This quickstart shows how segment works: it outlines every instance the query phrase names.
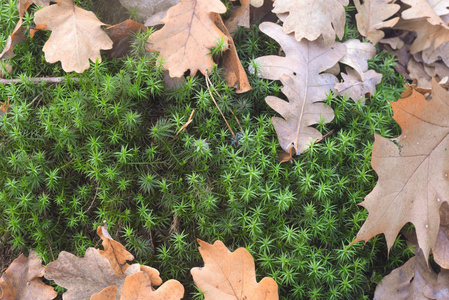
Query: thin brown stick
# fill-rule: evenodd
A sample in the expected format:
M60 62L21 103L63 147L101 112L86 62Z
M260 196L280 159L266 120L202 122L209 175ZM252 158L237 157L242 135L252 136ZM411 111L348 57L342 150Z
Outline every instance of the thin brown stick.
M34 78L30 78L26 80L25 81L29 81L33 83L39 83L43 82L46 83L55 84L67 81L68 80L64 77L38 77ZM24 81L25 80L19 78L17 79L4 79L0 78L0 84L7 85L5 84L16 83L23 83ZM77 82L81 81L80 80L79 78L71 78L70 80Z
M233 136L234 138L235 136L235 135L233 131L227 121L218 105L211 91L210 85L212 85L212 83L211 83L208 75L206 70L206 82L209 93L214 103L218 109L228 128Z

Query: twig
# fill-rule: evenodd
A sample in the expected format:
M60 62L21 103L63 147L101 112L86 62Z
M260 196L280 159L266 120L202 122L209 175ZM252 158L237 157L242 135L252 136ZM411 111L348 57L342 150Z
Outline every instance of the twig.
M235 137L235 135L233 131L227 121L222 112L213 96L212 92L210 87L211 83L209 85L210 80L206 70L206 82L208 89L210 95L214 103L218 109L228 128L233 136Z
M41 83L41 82L53 84L60 83L68 80L64 77L36 77L38 78L20 79L21 78L15 79L4 79L0 78L0 84L7 85L5 84L15 83L19 83L19 84L29 80L30 82L35 83ZM80 80L79 78L71 78L70 80L77 82L81 81Z

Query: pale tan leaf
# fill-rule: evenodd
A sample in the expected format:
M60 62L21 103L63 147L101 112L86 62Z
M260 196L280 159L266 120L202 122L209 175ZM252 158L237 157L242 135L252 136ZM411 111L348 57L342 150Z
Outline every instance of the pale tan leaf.
M229 15L224 22L224 23L228 30L233 36L237 28L237 26L241 26L247 28L249 28L250 24L250 0L241 0L240 5L232 8Z
M449 41L449 29L443 27L438 25L433 25L428 22L424 19L403 20L401 19L394 27L394 29L401 29L416 32L417 38L413 42L410 51L413 54L426 49L430 47L436 48L440 47L444 43Z
M199 250L204 262L204 267L190 269L196 286L204 293L205 300L235 300L240 299L263 300L274 300L279 299L278 292L278 288L276 282L271 278L265 277L258 284L256 278L254 261L250 253L244 248L240 248L231 253L221 241L217 241L212 245L198 239L200 245Z
M110 286L105 288L101 291L101 292L93 294L90 299L91 300L114 300L116 299L117 291L117 287L115 286Z
M449 42L445 42L447 43L444 43L436 49L432 46L426 49L422 52L422 56L425 63L430 64L435 62L441 59L449 68Z
M34 20L36 24L47 23L47 29L52 31L49 39L45 44L43 48L46 60L51 63L61 61L64 71L69 72L74 71L80 73L89 68L89 60L101 62L100 49L111 49L113 44L109 37L100 27L105 24L98 20L94 13L87 11L76 6L72 0L57 0L57 3L44 8L36 12Z
M318 130L308 126L319 123L322 118L328 122L335 117L331 108L320 102L331 92L338 81L334 75L322 73L336 64L346 53L346 47L340 43L336 43L330 46L325 46L323 42L303 40L300 42L296 41L292 34L288 35L283 32L282 27L273 23L264 22L260 26L261 31L278 41L285 53L285 57L275 56L258 57L255 61L258 66L258 74L263 78L274 80L282 80L285 86L283 90L289 100L288 102L274 97L268 97L265 101L284 118L273 117L273 124L277 132L281 147L287 152L291 145L294 145L296 156L308 148L309 143L322 137Z
M437 237L435 247L433 250L433 256L436 263L440 266L445 269L449 269L449 235L448 237L449 231L449 206L447 201L441 205L440 212L440 226Z
M0 279L0 299L8 299L26 300L30 299L39 300L54 299L57 295L53 288L43 283L40 279L44 274L44 267L42 266L42 262L38 257L35 251L31 250L27 259L22 253L17 259L16 258L8 268L5 273Z
M129 266L128 261L132 261L134 258L134 256L126 250L126 248L120 243L112 239L110 235L107 230L106 223L102 226L98 226L97 231L98 236L102 239L103 243L102 243L104 250L97 250L101 255L107 258L112 268L117 275L123 275Z
M394 26L399 21L399 17L390 18L399 11L400 7L399 5L394 3L394 0L364 0L362 5L359 0L354 0L354 3L357 9L356 20L359 32L374 44L380 41L385 35L380 29Z
M236 93L243 93L251 90L251 87L245 71L242 65L238 56L236 48L232 37L226 26L224 25L222 20L220 16L217 14L213 17L214 21L218 28L224 32L228 38L229 50L224 53L219 66L222 68L225 75L226 82L228 86L236 88Z
M131 276L127 276L125 280L123 291L121 295L120 300L138 300L142 299L161 300L178 300L183 298L184 294L184 288L181 283L175 280L169 280L156 290L151 289L151 282L150 278L147 273L140 271Z
M430 24L434 25L438 25L447 28L449 28L440 16L444 15L448 13L447 7L449 7L449 0L403 0L401 1L411 7L402 12L402 18L406 20L414 19L418 19L425 18Z
M110 286L117 286L117 295L121 295L126 276L132 275L140 271L140 264L134 264L127 268L124 276L116 275L108 260L104 257L94 248L87 248L84 258L79 258L72 254L64 251L61 252L57 260L48 264L45 269L45 277L49 280L54 280L58 285L68 289L63 295L64 300L74 300L89 299L94 293L99 293L104 289Z
M376 49L374 45L370 43L365 43L358 41L360 40L352 39L346 41L343 43L346 47L347 51L346 55L340 59L340 62L349 66L353 68L359 75L361 80L364 81L364 73L368 71L368 60L373 59L376 53Z
M223 32L218 29L211 17L213 13L225 13L226 9L223 3L218 0L183 0L178 4L170 8L163 20L164 26L161 30L155 32L149 38L148 51L159 51L161 56L164 60L164 68L169 70L170 77L180 77L189 69L192 77L199 71L204 74L212 69L214 63L209 49L214 47L220 39L227 39ZM229 43L225 42L223 47L227 48Z
M362 104L366 103L365 102L365 96L367 93L374 94L376 87L376 85L380 83L383 75L378 73L373 70L369 70L363 74L364 81L360 79L357 72L351 69L346 69L347 74L341 73L344 82L335 84L335 88L339 95L343 96L346 94L355 101L362 99Z
M429 269L426 262L426 259L421 251L419 251L416 256L407 261L403 266L394 270L379 283L375 291L374 300L403 300L412 299L416 300L423 299L421 300L428 299L423 293L424 288L429 284L435 284L437 281L437 276L433 270Z
M23 29L22 24L23 22L21 18L20 18L13 31L9 36L6 43L4 50L0 53L0 60L3 59L9 59L13 57L14 55L14 49L15 45L19 44L25 41L26 39L25 35L24 34L24 27Z
M411 57L407 65L407 69L409 73L409 77L413 80L416 80L416 86L420 88L429 89L431 88L431 84L432 78L426 71L423 63L419 63L412 57Z
M394 50L397 50L403 47L404 46L404 42L402 41L400 37L393 37L391 38L385 38L381 40L380 39L380 43L387 44Z
M264 0L249 0L251 1L251 5L255 7L260 7L264 4ZM265 2L269 1L273 1L271 0L265 0Z
M436 282L437 283L430 282L423 288L422 292L427 299L445 300L449 299L449 270L443 269L442 268L439 274L438 272L438 276Z
M300 41L304 38L311 41L318 39L321 35L324 40L325 44L329 45L334 42L336 36L343 39L346 16L344 6L349 4L349 0L343 0L275 0L273 12L279 14L288 13L283 25L284 32L288 34L294 32L296 40Z
M375 187L360 205L368 210L369 216L359 231L353 243L363 240L368 240L377 234L384 233L386 238L388 249L392 246L399 231L406 223L410 222L415 226L419 246L422 250L426 259L435 245L440 223L439 210L442 203L449 201L449 178L445 176L449 170L449 111L449 93L433 80L431 100L427 101L423 95L415 91L408 97L392 103L394 118L402 128L402 134L395 140L399 146L387 139L375 134L375 139L371 163L379 178Z

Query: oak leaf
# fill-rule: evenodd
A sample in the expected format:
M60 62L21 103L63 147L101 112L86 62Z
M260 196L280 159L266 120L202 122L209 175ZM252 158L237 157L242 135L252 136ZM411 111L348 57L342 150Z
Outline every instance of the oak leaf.
M440 266L445 269L449 269L449 206L447 201L441 205L440 212L440 227L438 231L437 239L436 240L435 247L433 250L433 257L436 263Z
M141 299L162 300L178 300L183 298L184 292L184 288L181 283L176 280L171 279L167 281L160 287L156 290L152 289L152 283L147 273L141 271L131 276L128 276L125 281L123 291L121 295L120 300L129 300L133 299L137 300Z
M163 18L169 8L179 3L181 0L120 0L120 3L126 8L135 12L140 17L145 20L145 26L154 26L155 21L156 19L156 23ZM147 23L153 23L150 25Z
M289 102L273 97L268 97L265 101L284 118L274 117L272 121L278 135L281 147L287 152L293 143L296 155L298 155L308 148L308 144L322 136L318 130L308 126L319 123L322 118L330 122L334 116L332 109L320 102L331 92L338 81L334 75L322 73L336 64L346 53L346 48L341 42L326 47L322 41L312 41L304 40L300 42L296 41L292 34L288 35L283 32L282 27L273 23L265 22L260 25L260 30L277 41L285 53L285 57L275 56L258 57L255 61L258 66L258 72L260 77L272 80L281 80L284 84L283 92L288 97Z
M31 250L27 259L22 253L17 259L15 259L0 279L0 299L22 299L24 300L29 299L42 300L55 298L57 294L52 287L43 283L39 278L44 275L44 268L41 261L38 257L35 251Z
M394 26L399 21L399 17L390 18L401 9L398 4L394 4L395 0L364 0L362 5L359 0L353 0L357 10L356 19L357 25L359 32L374 44L378 43L385 35L380 29Z
M373 70L369 70L363 74L363 80L360 79L357 71L350 69L346 69L347 74L341 72L341 75L344 81L335 85L335 88L339 95L343 96L346 94L355 101L362 99L362 104L366 103L365 102L364 98L367 93L374 94L376 87L376 85L380 83L383 75L378 73Z
M417 255L413 257L402 266L394 270L379 283L375 291L374 300L386 300L393 299L397 300L416 299L429 299L424 295L424 291L432 287L432 284L437 284L437 275L433 270L429 269L422 251L418 251Z
M449 13L448 6L449 8L449 0L403 0L401 1L411 7L402 12L402 18L407 20L412 19L418 19L425 18L430 24L434 25L438 25L447 28L449 28L444 21L439 17Z
M57 3L44 8L36 12L34 20L36 24L46 23L47 29L52 31L49 39L45 44L43 48L46 60L51 63L61 61L64 71L69 72L74 71L80 73L89 68L89 60L101 62L100 49L108 50L112 48L113 44L110 38L100 27L105 24L98 20L94 13L80 8L74 4L73 0L56 0Z
M236 29L237 29L237 26L241 26L247 28L249 28L250 24L250 0L241 0L239 6L235 6L233 9L232 8L229 15L226 19L224 23L228 30L231 34L234 34Z
M344 6L348 5L349 0L302 0L298 1L286 0L275 0L273 12L279 14L283 14L288 13L283 24L284 32L288 34L295 31L295 37L299 42L304 38L311 41L315 40L322 36L326 44L329 45L335 41L335 36L343 39L346 16Z
M169 70L170 77L182 77L186 71L190 69L190 75L193 76L199 71L204 74L212 69L214 63L209 49L214 47L220 39L224 39L223 47L228 48L227 39L225 35L214 23L212 16L213 14L226 12L226 7L218 0L181 0L180 3L170 8L162 21L165 24L163 28L150 35L147 47L149 51L159 51L164 61L163 65L165 69Z
M97 231L98 236L102 239L103 243L102 243L104 250L97 250L101 255L107 258L112 268L117 275L124 275L126 270L130 265L126 262L134 260L134 256L126 250L126 248L120 243L112 239L110 235L107 230L106 223L102 226L98 226Z
M18 44L24 42L26 38L24 33L24 29L22 26L23 22L22 18L20 18L15 27L13 31L9 36L6 43L4 50L0 53L0 60L3 59L9 59L13 57L14 55L14 47Z
M132 275L140 271L140 265L136 264L132 265L126 269L124 276L117 275L112 268L108 260L104 257L94 248L87 248L84 258L79 258L72 254L64 251L60 253L57 260L48 264L45 269L45 277L49 280L54 280L58 285L68 289L63 295L64 300L90 299L93 294L98 293L110 286L116 286L118 290L118 295L121 295L126 276Z
M204 267L190 269L195 283L202 292L206 300L210 299L231 300L243 299L260 300L264 300L279 299L277 283L271 278L265 277L258 284L256 278L254 261L250 253L244 248L240 248L231 253L221 241L217 241L212 245L198 239L197 240L200 246L199 250L204 262Z
M449 93L433 80L431 100L427 101L423 95L414 90L412 94L408 97L392 103L394 118L402 128L402 134L394 140L398 145L388 139L375 135L371 165L378 175L379 179L373 191L367 195L364 201L360 204L368 210L369 216L359 231L356 238L352 243L370 239L377 234L384 233L386 238L388 249L392 246L399 231L406 223L410 222L415 226L419 246L423 251L425 258L429 256L430 251L434 248L440 223L439 210L442 203L449 201L449 179L447 175L449 171L449 118Z
M425 63L430 64L435 62L438 60L442 60L448 67L449 65L449 42L447 42L436 48L436 49L432 46L426 49L422 52L422 56Z
M131 46L131 42L132 34L137 32L144 31L147 29L145 26L130 19L128 19L116 25L107 27L105 30L113 42L113 48L110 50L108 50L110 56L115 57L123 57L129 50Z
M353 68L359 75L360 79L364 80L364 73L368 71L368 60L373 59L376 53L376 49L373 44L369 43L361 42L356 39L350 39L343 43L346 47L347 51L345 56L340 59L340 62L349 66Z

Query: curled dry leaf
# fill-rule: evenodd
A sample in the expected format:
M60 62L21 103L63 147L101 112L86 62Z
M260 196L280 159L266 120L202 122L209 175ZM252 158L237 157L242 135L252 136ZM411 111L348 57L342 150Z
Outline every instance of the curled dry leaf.
M395 140L399 146L387 139L375 134L375 139L371 164L379 178L375 187L360 205L368 210L369 216L359 231L356 238L352 243L370 239L377 234L384 233L389 250L392 246L399 231L406 223L411 222L416 229L418 243L426 259L435 245L440 223L439 210L442 203L449 201L449 154L449 97L449 93L433 80L431 100L427 101L423 95L414 90L412 94L408 97L392 103L394 113L393 117L401 127L403 133Z
M363 74L364 80L359 79L359 75L356 71L351 69L346 69L347 74L343 73L341 74L344 82L335 84L335 89L337 90L338 94L343 96L346 94L355 101L362 99L363 105L365 102L364 98L367 93L374 94L376 87L376 85L380 83L383 75L378 73L373 70L369 70Z
M132 265L126 269L125 276L117 275L112 268L108 260L104 257L94 248L87 248L84 258L79 258L72 254L64 251L61 252L57 260L48 264L45 269L45 277L49 280L54 280L58 285L68 289L63 295L64 300L70 300L89 299L93 294L98 293L110 286L116 286L118 291L118 295L121 295L126 276L132 275L140 271L140 265L136 264Z
M399 17L390 18L399 11L400 7L399 5L394 3L396 0L364 0L362 5L359 0L354 0L354 3L358 12L356 15L356 21L359 32L374 44L380 41L385 35L380 29L394 26L399 21Z
M226 13L226 7L218 0L183 0L178 4L170 8L162 21L165 24L163 28L150 35L148 42L148 51L159 51L164 63L164 68L169 70L170 77L182 77L186 71L190 70L190 75L193 76L199 71L204 74L213 67L213 60L209 49L214 47L220 39L227 39L225 35L214 23L212 15L216 13ZM227 48L229 43L225 42L222 47Z
M108 234L106 223L104 225L97 228L97 232L98 236L102 239L103 243L102 243L104 250L96 250L108 260L112 268L117 275L124 275L126 270L129 266L128 261L132 261L134 258L134 256L126 250L126 248L120 243L112 239L109 233Z
M237 26L241 26L247 28L249 28L250 24L250 0L241 0L239 6L236 6L232 8L229 15L225 21L224 23L228 30L231 34L234 34L236 29L237 29Z
M14 47L18 44L24 42L26 38L24 34L24 27L23 29L22 24L23 22L21 18L20 18L13 31L9 36L7 40L6 45L4 49L0 54L0 60L3 59L9 59L13 57L14 55Z
M345 56L340 59L340 62L349 66L353 68L357 72L359 76L362 81L364 80L364 73L368 71L368 60L373 59L376 53L376 49L374 45L370 43L365 43L355 39L345 41L343 44L346 46L347 51Z
M288 14L285 19L283 26L285 34L295 32L295 37L299 42L304 38L311 41L318 39L321 35L324 40L325 44L329 45L335 42L335 36L343 39L346 16L344 6L348 5L349 0L303 0L299 1L283 0L275 0L273 12L279 14Z
M191 269L191 273L198 288L202 291L206 300L213 300L217 299L224 300L249 299L254 300L274 300L279 298L278 293L278 288L276 282L271 278L265 277L258 284L256 278L254 261L250 253L244 248L240 248L231 253L221 241L217 241L212 245L198 239L200 253L204 261L204 267L196 268Z
M14 260L0 280L0 299L32 299L39 300L54 299L57 295L53 288L43 283L39 278L44 275L44 268L41 261L38 257L36 252L31 250L27 259L22 253L18 258Z
M113 44L109 37L100 27L105 24L98 20L94 13L80 8L74 4L73 0L56 0L57 3L49 6L36 12L34 20L37 25L44 23L47 25L47 29L52 31L50 38L45 44L43 48L46 60L51 63L61 61L64 71L69 72L74 71L80 73L89 68L89 60L101 62L100 49L111 49Z
M293 143L297 156L307 149L309 143L321 137L320 132L309 126L320 122L321 117L329 122L335 117L331 108L320 102L331 92L338 81L334 75L322 73L336 64L346 53L346 48L341 42L326 47L322 41L312 41L304 40L300 42L296 41L292 34L288 35L283 32L282 27L273 23L265 22L260 25L261 31L278 41L285 53L285 57L275 56L258 57L255 61L259 66L258 71L260 77L272 80L281 80L285 85L283 92L289 97L289 102L273 97L269 97L265 100L276 111L281 114L283 118L275 117L272 120L282 148L287 152Z
M243 93L251 90L251 87L245 71L242 65L238 56L236 48L232 37L226 26L223 23L221 18L217 13L213 17L214 21L218 28L224 32L228 38L229 50L226 51L221 59L220 67L222 68L225 75L226 82L228 86L236 88L236 93Z

